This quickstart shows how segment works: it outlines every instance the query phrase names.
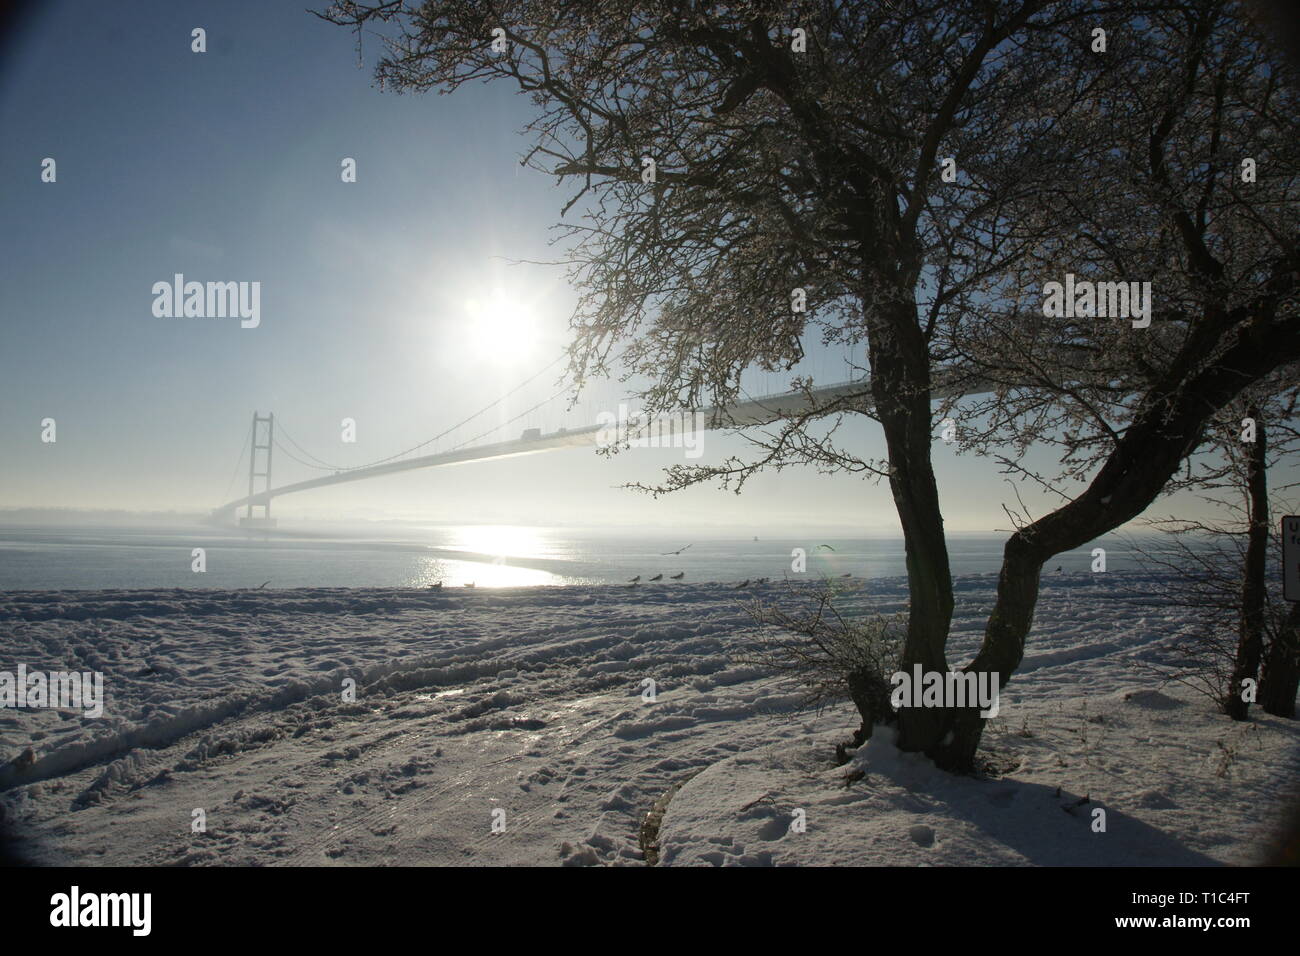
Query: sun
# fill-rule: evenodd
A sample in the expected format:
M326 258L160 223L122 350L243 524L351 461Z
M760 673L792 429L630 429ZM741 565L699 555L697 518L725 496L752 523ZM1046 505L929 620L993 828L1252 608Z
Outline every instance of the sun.
M538 318L529 305L520 297L499 289L482 298L469 298L465 303L468 343L478 358L506 363L518 363L535 357L538 340Z

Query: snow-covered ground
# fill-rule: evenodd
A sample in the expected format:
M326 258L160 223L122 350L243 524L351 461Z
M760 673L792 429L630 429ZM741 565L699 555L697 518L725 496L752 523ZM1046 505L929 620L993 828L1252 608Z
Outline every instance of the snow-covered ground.
M783 584L425 590L366 590L13 592L0 597L0 669L102 671L107 700L101 719L55 710L0 710L0 762L0 801L23 854L37 862L81 864L642 864L639 831L646 814L672 790L659 830L660 864L1212 864L1256 861L1300 777L1300 726L1259 713L1236 725L1178 684L1162 688L1132 660L1152 656L1183 619L1143 598L1139 575L1048 575L1024 662L983 742L1005 773L997 777L953 777L896 748L882 730L844 767L833 766L833 746L857 725L851 706L798 713L799 693L730 657L756 634L743 603L755 597L788 604L799 598ZM961 577L951 663L961 663L976 645L993 595L994 575ZM845 609L901 609L905 582L842 580ZM1095 809L1105 810L1106 831L1094 832ZM656 700L643 700L644 679L655 681ZM355 701L343 699L347 679L356 683Z

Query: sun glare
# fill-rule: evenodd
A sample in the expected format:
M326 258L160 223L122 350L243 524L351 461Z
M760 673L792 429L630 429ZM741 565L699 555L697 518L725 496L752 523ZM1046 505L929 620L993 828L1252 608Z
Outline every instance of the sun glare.
M497 360L509 363L525 361L535 357L538 338L537 317L524 301L501 290L497 290L485 298L469 298L465 304L468 334L467 338L477 357Z

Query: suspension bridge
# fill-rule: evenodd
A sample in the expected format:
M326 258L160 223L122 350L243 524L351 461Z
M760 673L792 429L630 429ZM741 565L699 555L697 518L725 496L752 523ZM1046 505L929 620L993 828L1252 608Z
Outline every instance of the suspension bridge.
M612 431L620 441L645 439L656 447L681 447L682 430L734 429L765 424L815 411L869 410L872 404L869 379L863 378L802 390L774 393L696 412L684 421L680 413L629 421L610 421L615 417L606 412L604 421L573 428L559 428L545 433L538 427L524 429L518 437L485 442L481 441L558 398L564 389L534 407L455 447L440 452L415 454L504 401L499 399L431 439L388 458L357 466L336 469L305 450L285 433L286 440L311 462L297 455L277 438L275 416L254 413L249 443L248 495L229 501L212 511L212 520L224 523L237 519L241 526L272 528L271 500L286 495L413 470L535 454L549 451L609 443ZM302 465L328 472L320 476L277 486L271 484L273 449L278 449ZM970 380L937 384L932 396L939 399L963 392L970 394ZM513 393L543 373L538 373L514 389Z

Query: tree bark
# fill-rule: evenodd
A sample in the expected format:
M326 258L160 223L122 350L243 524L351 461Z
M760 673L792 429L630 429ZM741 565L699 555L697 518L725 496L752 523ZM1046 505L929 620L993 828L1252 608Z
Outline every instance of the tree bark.
M1270 647L1264 663L1260 686L1259 703L1266 713L1290 719L1295 719L1297 692L1300 688L1300 602L1291 602L1287 618Z
M1247 720L1249 705L1243 698L1243 682L1257 679L1262 650L1266 601L1265 582L1265 565L1269 534L1269 509L1267 488L1265 427L1258 408L1252 404L1247 414L1255 421L1255 442L1251 450L1247 470L1247 488L1249 500L1249 531L1243 572L1239 637L1233 671L1223 697L1223 711L1234 720Z

